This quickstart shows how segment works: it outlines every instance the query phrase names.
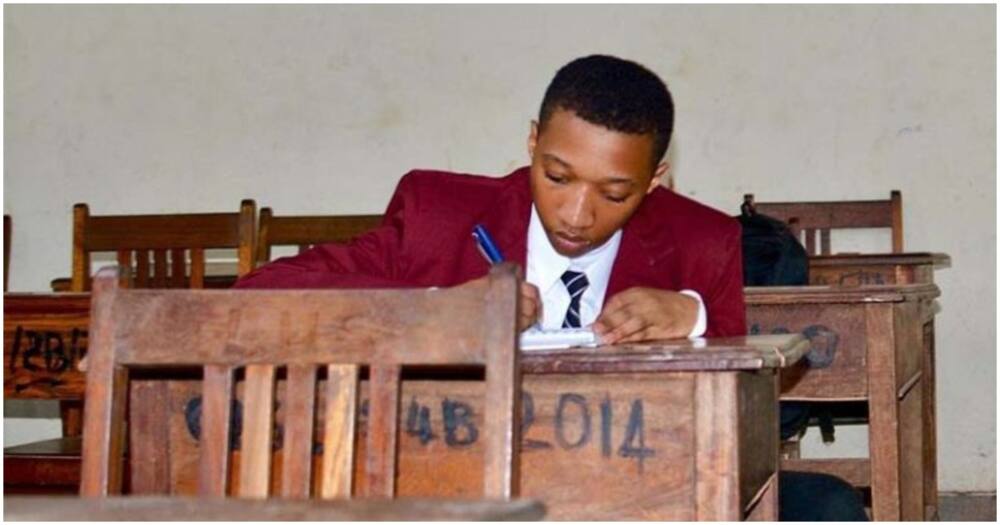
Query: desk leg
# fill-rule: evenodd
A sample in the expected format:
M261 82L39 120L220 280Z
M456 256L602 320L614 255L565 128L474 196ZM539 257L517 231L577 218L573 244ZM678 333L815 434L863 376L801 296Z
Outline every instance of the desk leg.
M900 462L898 413L896 381L893 309L891 304L874 304L866 306L869 407L869 452L871 463L872 516L875 521L898 521L900 517L900 489L899 468Z
M924 499L924 520L936 520L938 503L936 442L936 397L935 339L934 322L932 318L924 327L923 332L924 355L923 368L923 423Z
M739 505L739 481L736 476L739 469L738 449L733 444L738 423L737 372L697 372L695 382L695 414L696 482L695 512L697 521L738 521L742 517Z

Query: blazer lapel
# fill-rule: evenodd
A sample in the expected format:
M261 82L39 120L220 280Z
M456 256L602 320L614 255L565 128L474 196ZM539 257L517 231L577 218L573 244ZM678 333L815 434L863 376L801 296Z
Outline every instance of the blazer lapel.
M523 270L526 264L526 255L527 235L532 203L528 176L530 168L524 166L507 177L508 182L492 205L481 216L480 221L494 239L505 260L519 264Z

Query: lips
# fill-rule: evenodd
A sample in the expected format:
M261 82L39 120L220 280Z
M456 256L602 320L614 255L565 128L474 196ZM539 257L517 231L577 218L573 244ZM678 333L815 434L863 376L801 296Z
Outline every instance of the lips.
M571 253L576 254L586 249L590 243L587 239L583 237L570 236L563 234L557 233L551 237L558 252L565 253Z

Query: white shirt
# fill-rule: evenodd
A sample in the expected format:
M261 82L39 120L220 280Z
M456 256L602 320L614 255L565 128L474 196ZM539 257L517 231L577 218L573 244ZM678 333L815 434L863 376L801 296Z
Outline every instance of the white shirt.
M527 242L527 263L526 280L538 288L542 302L542 312L541 327L546 330L560 329L571 300L569 294L560 277L567 269L585 273L589 284L580 298L580 326L587 326L593 323L600 313L606 293L612 267L620 246L622 231L616 231L607 242L579 257L571 258L559 254L552 246L548 239L534 205L532 205ZM700 295L691 289L679 291L698 300L698 318L689 337L701 337L707 328L707 313Z

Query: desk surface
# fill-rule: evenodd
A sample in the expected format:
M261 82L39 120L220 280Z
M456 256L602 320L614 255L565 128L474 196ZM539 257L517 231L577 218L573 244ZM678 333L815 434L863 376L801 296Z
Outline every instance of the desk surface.
M125 497L99 498L18 496L4 498L4 519L14 521L219 521L396 521L410 520L431 521L520 521L541 519L545 512L542 503L532 500L501 501L414 499L379 500L276 500L205 499L185 497Z
M613 373L630 372L753 370L768 368L780 368L794 364L809 350L808 341L800 334L788 335L765 335L725 338L702 338L656 341L589 348L581 348L522 352L522 370L527 373L539 374L554 373Z
M856 287L846 287L826 285L749 287L745 288L745 299L747 307L766 305L794 304L847 303L857 304L870 303L892 303L939 297L940 291L936 284L928 283L920 284L886 285L871 285Z
M813 256L809 256L809 263L811 267L851 265L917 265L930 264L937 268L942 268L950 266L951 260L947 253L913 252L912 253L840 254Z

